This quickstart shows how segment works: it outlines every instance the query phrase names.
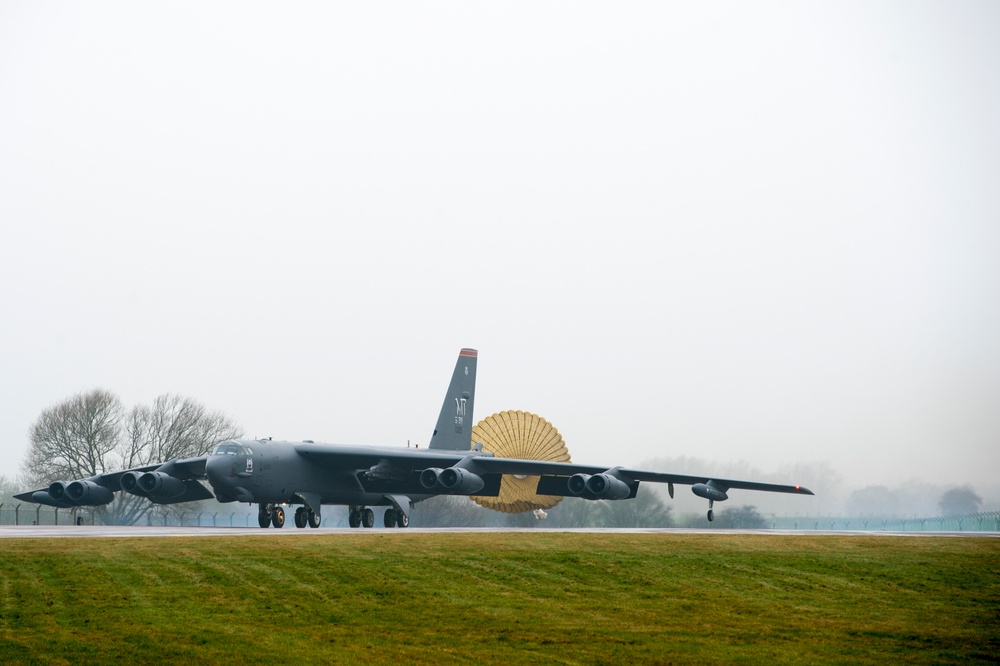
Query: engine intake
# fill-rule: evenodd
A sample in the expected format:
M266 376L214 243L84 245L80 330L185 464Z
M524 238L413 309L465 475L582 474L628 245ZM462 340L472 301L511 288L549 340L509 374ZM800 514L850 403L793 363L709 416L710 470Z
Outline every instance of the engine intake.
M570 477L567 483L567 489L572 495L581 496L586 499L602 499L613 500L629 498L633 489L626 482L608 473L590 475L579 473Z
M186 489L186 485L182 480L165 473L153 471L145 473L138 477L137 484L137 489L144 495L151 497L167 498L179 496L185 493Z
M605 473L591 476L586 483L586 489L598 499L605 499L614 500L627 498L631 493L631 489L628 484L613 476Z
M421 472L419 478L421 486L426 489L429 490L435 489L439 483L439 477L442 471L440 468L427 468Z
M442 488L448 492L454 494L470 495L476 493L484 487L485 483L481 477L463 468L450 467L442 471L438 476L438 481Z
M51 483L47 491L49 496L52 500L57 502L68 503L66 496L66 490L68 483L64 481L56 481Z
M445 469L435 468L428 468L422 471L419 478L422 487L428 490L433 490L447 494L472 495L484 487L485 481L479 476L466 469L457 467L450 467Z
M107 504L113 501L114 497L114 493L106 487L97 484L91 481L83 480L79 480L71 483L65 488L65 496L67 500L78 506L97 506Z

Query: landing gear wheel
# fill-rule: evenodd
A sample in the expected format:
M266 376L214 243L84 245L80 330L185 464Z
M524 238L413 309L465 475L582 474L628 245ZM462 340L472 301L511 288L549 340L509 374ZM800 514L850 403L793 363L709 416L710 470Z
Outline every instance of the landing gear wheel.
M366 507L362 511L361 520L362 518L362 523L365 528L369 528L373 527L374 523L374 513L371 508Z
M709 509L708 511L707 518L710 523L714 520L714 514L713 510Z
M307 519L308 525L312 528L319 528L321 521L321 517L314 512L310 510L308 512Z
M384 527L389 528L395 527L397 520L396 510L393 508L386 508L384 515Z
M360 526L361 522L361 511L355 507L351 507L349 514L349 526L352 528L356 528Z
M261 505L258 512L258 523L261 528L265 528L269 527L271 520L271 513L265 506Z
M294 521L296 528L304 528L306 524L306 511L305 507L300 507L295 510Z
M277 528L281 528L284 526L285 518L285 513L283 507L275 507L272 513L271 520L273 527Z
M407 514L402 511L397 511L397 526L401 528L408 527L409 522L409 518Z

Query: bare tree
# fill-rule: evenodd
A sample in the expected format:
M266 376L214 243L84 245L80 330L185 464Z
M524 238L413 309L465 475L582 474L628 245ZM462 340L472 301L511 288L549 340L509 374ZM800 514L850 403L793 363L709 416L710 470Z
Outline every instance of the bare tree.
M155 400L152 407L137 406L126 414L119 399L108 391L99 389L77 396L44 411L31 429L29 453L23 467L25 478L34 485L43 486L54 480L71 480L85 478L102 473L150 465L178 458L193 457L205 454L219 441L240 436L240 429L224 414L209 411L191 399L172 395L162 395ZM111 504L93 508L95 515L102 522L113 524L133 524L147 515L154 506L146 499L119 491Z
M28 482L41 485L54 480L70 480L88 477L107 470L107 464L115 461L113 454L118 444L123 407L118 397L102 388L71 397L62 403L43 411L29 431L30 448L22 469Z

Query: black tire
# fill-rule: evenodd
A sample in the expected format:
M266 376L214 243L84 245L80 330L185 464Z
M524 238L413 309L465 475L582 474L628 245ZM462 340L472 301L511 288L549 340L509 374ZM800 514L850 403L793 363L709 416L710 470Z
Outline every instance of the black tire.
M384 527L389 528L395 527L397 520L396 512L394 508L386 508L384 516Z
M261 528L266 528L270 526L271 518L270 513L261 507L258 513L258 523Z
M358 510L351 510L349 514L349 526L352 528L356 528L360 526L361 522L361 512Z
M373 527L374 523L374 513L371 508L366 507L362 511L362 515L361 517L362 523L365 528L369 528Z
M312 528L319 528L321 523L321 516L310 510L307 515L307 519L308 525Z
M294 517L294 523L297 528L304 528L306 524L306 510L303 506L296 509Z
M714 514L713 510L709 509L707 517L709 522L712 522L714 519Z
M283 528L285 521L285 513L283 507L275 507L272 513L271 520L272 524L274 528Z
M401 528L406 528L409 524L409 518L407 514L403 511L399 511L397 517L397 526Z

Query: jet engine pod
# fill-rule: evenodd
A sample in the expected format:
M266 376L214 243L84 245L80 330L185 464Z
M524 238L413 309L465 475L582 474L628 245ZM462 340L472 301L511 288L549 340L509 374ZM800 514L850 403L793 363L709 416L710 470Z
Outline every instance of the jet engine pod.
M492 453L499 458L515 458L553 462L570 462L570 455L559 431L549 422L540 416L525 411L504 411L486 417L472 428L472 441L483 445L484 450ZM522 513L540 509L547 510L557 505L563 497L537 494L539 476L528 476L503 475L498 496L471 496L472 501L491 510L508 513Z
M80 506L97 506L110 503L114 498L114 493L106 487L97 484L91 481L81 480L70 483L66 488L66 498L74 504Z
M442 470L438 468L427 468L421 472L419 478L421 486L426 489L430 490L434 489L438 486L440 474L442 473Z
M32 493L30 501L59 508L66 508L72 505L66 501L55 501L46 490L40 490Z
M614 500L627 498L631 493L631 489L629 485L617 478L606 473L592 475L586 482L586 490L598 499L603 499Z
M119 482L122 490L135 495L144 496L144 493L138 488L138 480L141 475L140 473L134 471L130 471L125 473L120 477Z
M590 478L590 475L579 473L570 477L568 481L568 491L577 496L584 494L587 489L587 483Z
M479 476L463 468L451 467L441 471L438 477L438 482L448 493L455 494L471 495L482 489L485 484L484 480Z
M51 483L47 491L50 498L54 501L64 503L69 503L66 497L67 482L63 481L56 481Z
M182 495L186 490L186 485L182 480L165 473L153 471L142 474L138 479L138 489L143 493L151 497L162 497L167 498Z

